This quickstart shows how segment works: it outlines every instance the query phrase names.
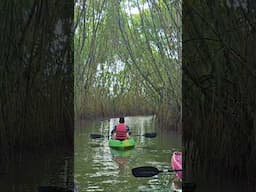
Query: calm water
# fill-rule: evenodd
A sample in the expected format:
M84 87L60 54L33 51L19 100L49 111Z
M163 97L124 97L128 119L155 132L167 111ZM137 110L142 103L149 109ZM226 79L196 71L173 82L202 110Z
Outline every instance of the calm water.
M175 176L174 174L166 174L160 173L159 175L149 178L136 178L131 173L131 169L140 166L154 166L161 170L166 169L170 169L170 159L171 155L174 150L181 150L181 136L176 133L168 132L162 132L156 128L153 116L138 116L134 117L126 117L125 120L131 130L133 135L141 135L147 132L157 132L157 137L152 139L141 136L134 137L136 140L137 144L135 148L126 152L121 153L115 150L111 150L108 145L108 141L107 137L102 139L91 139L89 134L94 133L105 135L109 134L114 125L118 123L118 118L101 121L94 121L89 123L81 122L83 121L77 123L75 131L75 150L74 177L80 192L84 191L89 192L105 191L108 192L118 191L122 192L151 191L172 191L171 186L173 180Z

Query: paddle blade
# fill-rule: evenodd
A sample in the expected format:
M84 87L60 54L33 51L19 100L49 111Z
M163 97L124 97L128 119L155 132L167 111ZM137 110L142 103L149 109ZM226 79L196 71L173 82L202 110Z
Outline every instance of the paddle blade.
M91 134L90 136L92 139L103 138L105 136L98 134Z
M154 138L158 135L155 133L146 133L142 136L144 136L148 138Z
M148 166L143 166L145 167L141 167L133 168L132 170L132 174L136 177L151 177L158 174L160 172L157 168Z

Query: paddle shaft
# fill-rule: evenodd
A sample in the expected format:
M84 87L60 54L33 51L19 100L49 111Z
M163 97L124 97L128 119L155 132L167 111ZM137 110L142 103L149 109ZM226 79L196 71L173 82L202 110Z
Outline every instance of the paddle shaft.
M145 134L141 134L143 135L131 135L134 136L146 136L147 137L149 135Z
M172 172L176 172L183 171L181 169L179 170L160 170L157 172L161 173Z
M181 170L159 170L155 167L147 166L142 166L144 167L140 167L134 168L132 170L132 174L136 177L151 177L160 173L167 172L174 172L183 171Z

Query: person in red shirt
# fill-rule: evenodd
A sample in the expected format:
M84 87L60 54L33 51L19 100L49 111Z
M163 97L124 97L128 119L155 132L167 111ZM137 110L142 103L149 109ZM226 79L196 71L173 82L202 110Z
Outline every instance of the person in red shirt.
M125 123L124 117L120 117L119 122L119 124L115 126L113 130L112 129L111 134L113 139L122 140L128 139L130 134L130 130L128 126Z

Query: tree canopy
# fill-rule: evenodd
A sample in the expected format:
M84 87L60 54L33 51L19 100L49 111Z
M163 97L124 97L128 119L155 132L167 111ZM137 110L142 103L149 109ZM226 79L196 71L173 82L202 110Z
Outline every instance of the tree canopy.
M167 112L179 114L181 106L181 2L176 0L174 1L160 0L129 0L118 1L114 0L102 1L89 0L85 1L76 1L75 12L75 81L76 109L77 114L97 113L99 108L101 112L109 112L106 108L109 104L109 110L113 113L126 113L130 111L134 113L138 107L142 110L140 112L150 111L154 113ZM95 102L93 102L93 94Z

